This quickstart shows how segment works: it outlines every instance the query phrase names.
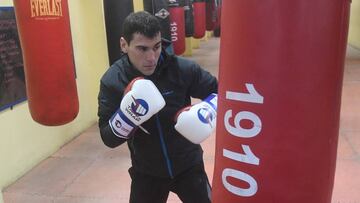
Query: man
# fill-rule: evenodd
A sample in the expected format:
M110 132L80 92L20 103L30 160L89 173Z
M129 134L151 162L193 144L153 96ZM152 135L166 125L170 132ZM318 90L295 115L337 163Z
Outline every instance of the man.
M106 72L101 79L100 90L98 98L99 106L98 110L100 134L105 145L114 148L127 141L131 155L132 165L129 171L132 180L131 187L130 202L148 202L155 203L166 202L170 190L175 193L184 202L201 203L210 202L211 191L208 179L204 169L201 145L192 143L174 128L177 122L176 117L183 108L191 104L191 97L205 99L209 94L217 92L217 79L199 67L196 63L183 58L168 54L165 50L169 44L161 40L160 25L156 18L145 11L129 14L123 25L123 36L120 40L120 45L124 54ZM187 126L187 128L198 128L195 126ZM147 99L139 99L141 96Z

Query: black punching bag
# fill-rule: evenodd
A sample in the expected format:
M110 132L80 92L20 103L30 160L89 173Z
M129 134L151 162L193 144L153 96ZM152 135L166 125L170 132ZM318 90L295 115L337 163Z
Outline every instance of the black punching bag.
M110 64L114 63L121 55L120 42L120 38L122 35L122 25L124 20L130 13L134 11L133 4L133 0L104 0L104 10L107 38L109 61Z
M180 3L184 6L185 16L185 37L192 37L194 33L194 20L193 9L192 0L180 0Z
M160 23L161 27L161 32L162 38L164 38L170 41L171 41L170 24L169 16L168 5L166 0L143 0L144 8L144 10L156 16Z

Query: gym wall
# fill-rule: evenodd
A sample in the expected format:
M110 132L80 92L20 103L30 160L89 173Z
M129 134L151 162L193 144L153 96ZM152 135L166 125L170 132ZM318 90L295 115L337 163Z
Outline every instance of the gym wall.
M350 23L348 43L360 50L360 0L352 0L350 16Z
M75 62L77 78L76 80L80 105L79 113L76 119L68 124L56 127L49 127L41 125L32 120L29 112L27 100L13 107L0 112L0 188L1 190L18 179L32 168L55 152L62 146L73 139L90 126L96 123L97 119L97 96L99 88L99 81L101 76L109 65L106 43L106 38L103 11L103 5L101 0L78 0L76 1L68 0ZM1 0L0 6L13 6L12 0ZM2 202L2 196L0 191L0 202Z

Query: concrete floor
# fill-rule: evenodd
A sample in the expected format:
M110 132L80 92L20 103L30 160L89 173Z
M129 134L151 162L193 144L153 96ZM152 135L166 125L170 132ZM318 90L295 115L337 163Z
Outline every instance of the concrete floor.
M57 152L45 160L3 191L4 203L114 203L123 203L128 202L130 181L127 171L130 165L129 153L125 144L115 149L106 148L101 141L96 123L74 140L66 145ZM360 51L348 47L343 88L339 141L335 182L332 203L360 203L360 156L360 56ZM194 49L192 58L215 75L218 73L219 38L210 38L206 41L201 41L199 49ZM204 156L207 170L210 180L212 180L215 149L215 136L212 136L202 144L205 152ZM167 201L173 203L182 202L172 193Z

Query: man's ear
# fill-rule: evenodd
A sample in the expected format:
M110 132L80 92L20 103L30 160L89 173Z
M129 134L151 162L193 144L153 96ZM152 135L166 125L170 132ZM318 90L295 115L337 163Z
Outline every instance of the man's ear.
M126 40L122 37L120 39L120 45L122 52L127 53L128 45Z

